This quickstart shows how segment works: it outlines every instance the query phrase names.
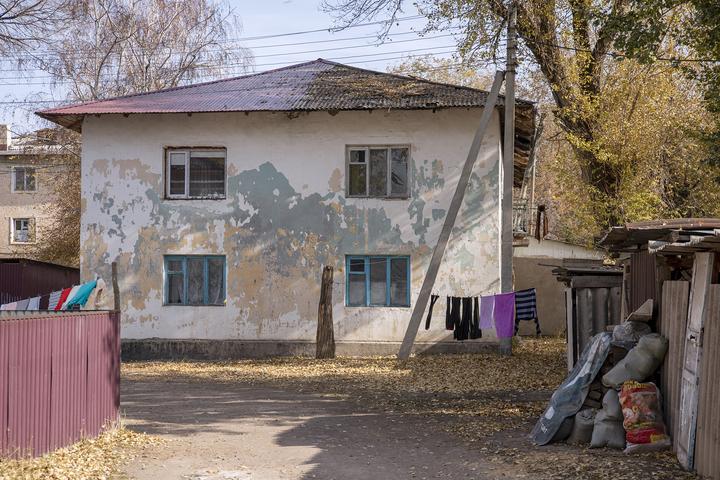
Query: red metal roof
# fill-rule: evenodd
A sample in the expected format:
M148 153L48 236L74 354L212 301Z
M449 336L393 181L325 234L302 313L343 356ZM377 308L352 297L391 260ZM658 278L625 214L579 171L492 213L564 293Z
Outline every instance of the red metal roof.
M255 74L210 82L60 107L36 112L39 116L80 132L83 116L96 114L185 113L216 112L340 110L396 109L421 109L483 106L487 95L486 91L362 69L320 59L313 61ZM520 102L519 109L533 108L531 102Z

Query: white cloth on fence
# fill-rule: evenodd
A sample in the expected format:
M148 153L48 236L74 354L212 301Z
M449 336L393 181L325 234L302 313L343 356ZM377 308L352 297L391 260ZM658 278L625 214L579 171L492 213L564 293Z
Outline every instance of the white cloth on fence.
M16 307L16 310L21 311L22 311L26 310L29 303L29 299L18 300Z
M74 285L68 295L66 299L61 308L61 310L65 310L70 300L75 296L77 292L80 287L80 285Z
M38 297L33 297L29 299L28 305L26 309L27 310L35 311L39 310L40 302L40 296L36 296Z
M0 310L16 310L17 308L17 302L9 302L11 303L3 304L1 307L0 305Z

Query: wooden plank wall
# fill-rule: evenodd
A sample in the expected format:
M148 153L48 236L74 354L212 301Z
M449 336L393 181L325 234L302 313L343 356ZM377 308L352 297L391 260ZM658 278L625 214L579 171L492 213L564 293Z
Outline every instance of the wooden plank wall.
M708 296L707 315L704 327L703 348L701 364L697 430L695 450L695 468L698 474L713 479L720 479L720 410L718 406L720 399L720 348L720 285L712 284Z
M661 316L659 324L659 332L669 340L669 348L662 367L662 381L661 390L664 401L664 409L667 427L673 440L678 429L681 391L680 385L684 360L685 335L687 322L689 292L690 284L686 281L666 281L663 285ZM675 441L672 446L675 448Z

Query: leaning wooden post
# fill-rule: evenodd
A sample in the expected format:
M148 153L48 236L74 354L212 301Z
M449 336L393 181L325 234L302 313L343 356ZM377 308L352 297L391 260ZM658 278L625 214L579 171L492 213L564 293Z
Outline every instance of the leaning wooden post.
M333 325L332 302L333 267L326 265L323 270L322 276L320 297L318 311L318 321L316 339L316 359L335 358L335 346Z
M112 261L111 268L111 279L113 292L114 302L114 312L120 312L120 297L118 280L117 271L117 263Z

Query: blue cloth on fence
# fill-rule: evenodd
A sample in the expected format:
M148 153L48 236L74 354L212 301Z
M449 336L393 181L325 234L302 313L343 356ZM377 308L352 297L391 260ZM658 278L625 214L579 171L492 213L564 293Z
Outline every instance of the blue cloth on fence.
M72 297L67 301L63 307L64 311L75 305L81 306L85 305L91 293L95 288L97 284L97 280L92 280L94 281L83 283L85 284L80 285Z
M22 311L26 310L29 303L29 299L18 300L16 310L21 311Z

